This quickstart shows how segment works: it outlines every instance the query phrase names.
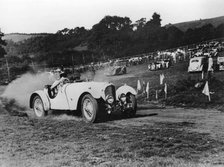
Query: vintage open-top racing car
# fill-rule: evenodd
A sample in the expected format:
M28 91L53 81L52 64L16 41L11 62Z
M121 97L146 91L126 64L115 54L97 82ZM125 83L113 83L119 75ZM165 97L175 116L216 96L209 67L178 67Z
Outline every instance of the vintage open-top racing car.
M115 62L111 64L112 65L108 68L108 72L105 74L108 76L122 75L127 73L127 61L125 60L116 60Z
M108 69L109 70L108 73L106 73L107 76L111 76L120 75L126 74L127 72L126 66L115 66Z
M137 94L135 90L131 87L127 85L120 86L115 93L115 87L112 83L104 82L75 82L70 84L68 80L64 80L64 81L56 86L52 90L51 85L46 85L43 90L38 90L33 93L30 98L30 106L34 111L36 117L40 118L45 116L49 110L69 110L79 112L81 111L84 120L89 123L93 123L98 119L101 114L110 114L115 111L121 111L133 117L136 113L137 103L135 95Z

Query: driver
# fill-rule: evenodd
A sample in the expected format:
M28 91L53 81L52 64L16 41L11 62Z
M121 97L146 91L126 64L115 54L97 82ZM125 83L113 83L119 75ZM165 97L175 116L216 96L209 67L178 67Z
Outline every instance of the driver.
M67 74L63 72L58 76L60 76L59 79L58 79L55 81L54 82L51 86L50 88L51 90L55 88L60 85L62 86L65 82L66 81L68 81Z

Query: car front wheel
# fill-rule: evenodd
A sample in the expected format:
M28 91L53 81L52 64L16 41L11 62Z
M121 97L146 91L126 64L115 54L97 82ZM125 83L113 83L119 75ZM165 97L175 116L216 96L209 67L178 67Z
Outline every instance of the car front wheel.
M96 121L96 117L98 112L98 104L96 100L97 99L95 99L89 94L87 94L83 96L81 104L81 108L82 114L84 121L88 123L92 123Z

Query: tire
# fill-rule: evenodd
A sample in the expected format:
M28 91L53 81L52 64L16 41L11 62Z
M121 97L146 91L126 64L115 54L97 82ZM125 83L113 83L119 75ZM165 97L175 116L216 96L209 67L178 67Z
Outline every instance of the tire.
M87 94L83 96L81 103L81 109L83 120L88 123L94 123L96 121L99 108L97 101L89 94Z
M132 94L129 95L130 100L132 103L132 107L129 112L130 117L134 117L136 115L137 107L137 102L136 97Z
M44 110L44 108L42 100L40 97L41 96L35 96L33 100L33 108L34 114L36 118L43 118L47 115L47 111Z

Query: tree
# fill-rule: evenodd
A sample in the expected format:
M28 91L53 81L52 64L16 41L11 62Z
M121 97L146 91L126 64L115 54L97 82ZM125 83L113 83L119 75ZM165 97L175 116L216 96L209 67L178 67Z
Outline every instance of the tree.
M155 12L154 14L153 12L152 19L149 19L151 20L147 22L146 25L151 26L152 26L152 25L157 27L161 27L161 22L160 15Z
M184 34L184 42L185 46L187 44L193 44L195 41L195 31L191 28L187 29L187 30Z
M221 24L217 27L216 26L215 33L215 38L217 38L224 37L224 24L223 23Z
M146 18L141 18L141 19L136 21L134 25L134 28L135 26L137 30L139 30L144 27L146 22Z
M182 44L184 33L176 27L175 26L171 26L167 28L166 31L167 37L166 41L167 45L166 45L168 48L180 46Z
M207 24L199 28L192 29L190 28L185 32L184 37L184 44L191 44L201 42L207 40L213 39L215 36L216 38L215 33L215 29L212 24Z
M214 27L212 24L207 24L203 26L200 28L200 31L201 41L213 39L214 37L215 28Z
M143 38L145 43L148 43L144 46L149 49L146 50L148 51L153 51L158 49L160 42L160 37L158 36L163 36L163 31L161 29L161 22L160 15L156 13L155 12L152 16L152 20L151 18L150 21L146 22L145 26L141 29L141 31L138 36Z
M99 23L94 25L91 31L91 35L88 42L91 49L96 52L100 54L101 56L106 57L104 56L115 57L120 56L121 53L127 45L127 44L130 40L129 41L130 34L133 30L133 25L132 27L131 21L128 17L110 16L105 16Z
M0 31L0 58L3 58L6 53L5 49L2 47L6 45L6 43L3 39L2 41L2 37L5 35Z

